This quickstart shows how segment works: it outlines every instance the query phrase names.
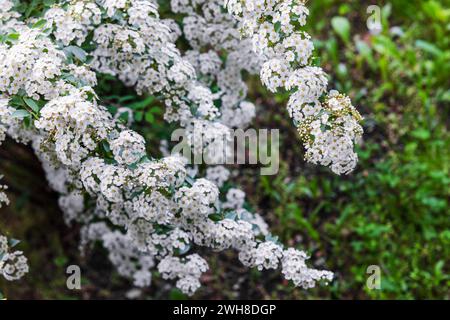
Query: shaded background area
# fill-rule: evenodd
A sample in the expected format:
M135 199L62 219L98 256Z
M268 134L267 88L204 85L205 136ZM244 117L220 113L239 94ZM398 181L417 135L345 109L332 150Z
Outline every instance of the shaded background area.
M210 271L202 278L203 286L194 297L208 299L306 299L319 298L428 299L449 299L450 226L449 217L450 164L448 127L450 94L449 84L450 66L450 7L448 1L428 0L354 1L312 0L308 5L311 11L308 27L316 46L317 63L330 74L330 86L349 94L364 117L365 140L358 150L360 161L354 173L344 177L335 176L326 169L304 164L301 144L285 109L288 96L281 94L275 96L263 89L258 79L250 77L250 100L258 102L259 110L253 128L279 128L281 135L280 155L281 165L279 174L273 177L260 176L258 168L242 167L236 181L248 194L248 206L260 212L268 221L273 232L285 243L310 251L314 266L336 271L336 280L328 286L306 291L297 289L273 272L260 272L243 268L234 253L209 254ZM65 226L57 204L57 196L48 188L41 168L29 149L7 140L0 150L0 170L10 188L11 206L1 209L0 231L22 240L18 248L25 252L30 261L31 272L20 281L12 283L0 282L0 290L10 299L88 299L125 298L130 284L115 273L102 248L96 248L85 257L80 256L78 249L78 226ZM162 107L153 97L140 97L110 77L100 76L98 90L105 103L114 111L118 103L136 109L136 129L145 135L151 147L161 139L170 137L171 127L162 122ZM139 293L139 298L185 298L179 291L169 288L155 273L153 287ZM83 290L67 291L65 268L72 263L82 266ZM367 7L372 4L380 5L383 29L380 34L369 33L366 23L368 18ZM371 265L380 265L382 272L382 290L368 290L366 268ZM28 1L30 12L42 10L43 1ZM159 152L157 147L148 151L156 156Z

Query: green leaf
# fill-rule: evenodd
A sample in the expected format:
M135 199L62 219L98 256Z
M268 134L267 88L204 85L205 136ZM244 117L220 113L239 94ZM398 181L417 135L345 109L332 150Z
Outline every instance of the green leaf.
M186 300L189 298L178 289L172 289L172 291L170 293L170 300Z
M119 102L122 103L135 99L135 96L131 95L127 95L122 97L117 97Z
M9 245L11 248L14 247L20 243L20 240L14 239L9 239Z
M269 234L265 236L265 241L270 241L276 243L276 244L279 243L279 238L278 236L274 236L271 234Z
M23 97L23 99L27 106L31 108L35 113L38 113L40 109L38 105L34 100L29 98Z
M74 56L79 60L82 62L86 62L87 57L87 53L82 49L80 47L74 46L69 46L63 49L69 56Z
M431 133L428 130L424 129L417 129L413 131L412 130L411 135L414 137L420 140L427 140L431 137Z
M134 114L135 120L139 122L142 121L144 113L139 111L140 112L135 112Z
M158 106L154 106L150 108L149 112L150 112L154 114L161 114L163 113L161 108Z
M183 248L179 250L179 254L182 255L186 254L191 249L191 245L190 244L186 244Z
M230 212L229 212L225 215L225 219L235 220L237 216L236 212L234 211Z
M145 99L141 101L136 102L129 105L127 106L135 110L143 109L150 105L155 99L155 97L154 96L150 96Z
M434 269L436 274L443 274L443 272L442 271L445 265L445 262L442 260L441 260L437 262Z
M155 119L154 115L150 112L146 112L145 115L145 120L149 123L154 123Z
M208 216L210 220L214 221L215 222L221 221L223 219L222 215L215 213L216 214L212 214Z
M417 40L415 43L416 47L422 50L435 56L439 57L444 54L443 53L437 46L431 43L421 40Z
M104 150L106 153L110 153L111 151L111 149L109 143L106 141L102 141L102 146Z
M10 40L18 40L20 36L18 33L10 33L12 34L8 34L7 39Z
M387 56L388 56L399 59L401 58L401 56L398 49L396 44L389 38L385 36L381 35L378 35L374 40L373 44L373 48L378 52Z
M372 54L372 51L369 45L366 43L362 41L357 41L356 43L356 47L359 53L364 56L368 56Z
M13 112L11 116L14 118L23 119L29 117L30 117L30 113L28 111L24 110L17 110Z
M275 23L274 28L275 28L275 32L279 33L278 32L280 31L281 27L281 21L280 23L279 21Z
M345 42L349 42L350 40L350 23L347 18L343 17L334 17L331 22L332 26L335 31Z
M37 29L39 29L46 25L47 21L48 20L42 19L38 21L32 25L32 28Z

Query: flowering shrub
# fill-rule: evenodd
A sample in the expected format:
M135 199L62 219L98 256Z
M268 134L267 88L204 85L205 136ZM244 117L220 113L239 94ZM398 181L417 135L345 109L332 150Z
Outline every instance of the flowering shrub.
M261 216L244 209L245 192L233 187L222 197L220 188L230 177L230 172L223 166L210 167L196 176L187 168L185 159L175 155L156 160L148 156L145 138L102 107L95 91L97 73L108 74L116 77L139 93L157 96L166 106L164 118L185 128L193 146L200 128L203 143L214 153L221 150L214 144L217 136L228 134L230 129L247 127L255 115L255 106L246 100L247 87L242 77L243 72L261 75L262 82L273 92L282 86L292 93L288 108L305 144L307 161L328 166L338 174L351 172L357 161L352 145L361 137L360 116L347 97L334 91L326 94L327 79L322 69L309 65L313 47L308 35L298 29L306 23L307 10L302 1L225 1L229 14L220 0L171 0L172 12L184 15L182 29L172 20L160 18L156 2L138 0L105 0L61 1L37 17L26 19L16 12L12 1L0 0L0 142L7 135L19 142L31 144L43 167L51 187L60 194L59 203L68 224L76 222L82 225L80 247L84 250L95 241L102 242L119 274L132 280L135 286L150 286L153 270L158 270L162 278L176 281L176 287L186 294L193 294L200 286L201 275L209 269L207 261L194 251L204 246L215 251L236 250L243 265L259 269L280 269L285 278L300 287L311 288L320 280L331 281L333 273L309 268L306 264L307 254L294 248L286 248L273 237ZM6 279L13 280L27 272L26 259L18 252L4 255L1 268ZM181 53L174 44L180 36L186 39L191 49ZM0 187L0 204L9 202ZM1 248L8 253L6 243ZM248 37L241 39L241 32Z

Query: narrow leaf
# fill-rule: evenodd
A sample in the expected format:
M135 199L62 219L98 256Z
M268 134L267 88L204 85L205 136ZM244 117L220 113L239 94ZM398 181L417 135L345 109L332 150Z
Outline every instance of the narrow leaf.
M37 103L32 99L24 97L23 99L27 106L28 106L36 113L38 113L40 109Z
M37 29L39 29L45 26L47 22L45 19L42 19L38 21L32 25L32 28Z
M343 17L334 17L331 22L332 26L335 31L345 42L349 42L350 38L350 23L347 18Z
M29 112L25 110L17 110L13 112L11 116L14 118L22 119L30 116Z

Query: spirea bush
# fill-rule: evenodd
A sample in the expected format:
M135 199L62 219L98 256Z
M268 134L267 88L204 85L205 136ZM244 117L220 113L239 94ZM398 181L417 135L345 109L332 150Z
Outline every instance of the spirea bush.
M360 116L347 96L336 91L327 91L327 76L319 66L313 66L313 42L303 30L309 10L301 0L174 0L170 2L172 12L183 17L181 24L160 17L157 2L138 0L103 0L59 1L36 16L27 18L17 12L15 1L0 0L0 142L7 136L21 143L30 144L42 164L49 184L60 195L59 202L67 224L82 224L80 249L84 251L98 241L108 250L110 260L121 276L131 279L135 286L150 286L154 271L190 296L200 287L200 277L210 268L198 249L207 248L213 251L236 250L242 264L250 268L278 270L297 287L312 288L319 280L332 281L332 272L313 269L307 266L308 253L281 245L271 233L260 214L244 209L245 193L236 187L222 194L221 186L232 177L225 166L211 166L194 174L183 157L175 155L156 160L148 155L145 138L102 106L95 90L98 73L114 76L139 94L155 96L166 105L164 119L185 129L191 145L195 146L200 129L201 141L214 155L222 145L214 145L217 136L227 136L232 128L247 128L255 116L255 105L247 100L247 87L242 74L259 75L263 84L271 91L286 90L291 97L287 107L306 150L306 161L330 167L337 174L347 174L356 166L357 158L352 146L361 138ZM18 279L28 271L27 261L20 251L11 252L8 240L0 235L0 271L7 280ZM0 204L8 204L4 186L0 186ZM180 38L191 47L180 52L176 44Z

